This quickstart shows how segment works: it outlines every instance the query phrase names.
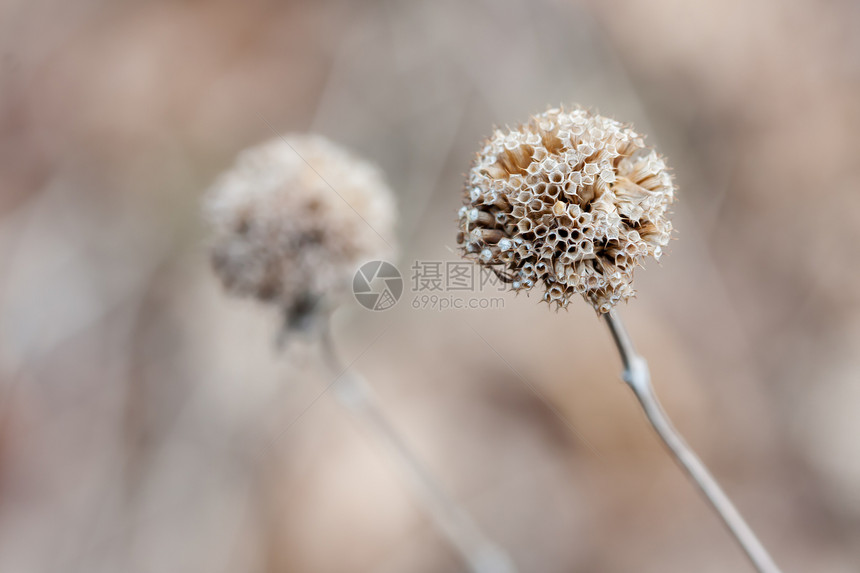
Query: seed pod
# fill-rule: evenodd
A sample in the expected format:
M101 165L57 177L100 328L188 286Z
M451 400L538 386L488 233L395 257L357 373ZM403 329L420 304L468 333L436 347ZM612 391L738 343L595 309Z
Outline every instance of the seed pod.
M242 152L232 167L218 178L205 195L204 214L211 227L211 252L214 271L231 294L252 297L281 306L290 327L307 326L322 308L333 306L348 292L355 272L364 261L389 257L393 252L387 241L393 241L394 199L379 169L320 136L290 135L277 138Z
M527 289L540 283L546 291L555 288L545 299L563 308L574 292L580 293L600 312L606 312L619 302L634 295L632 269L650 256L659 258L670 240L672 229L667 210L674 199L674 185L663 160L630 127L578 108L572 110L552 109L531 118L528 123L507 132L498 130L487 140L469 172L464 210L460 210L460 231L468 233L474 225L503 233L497 242L508 250L505 240L526 239L531 243L513 244L516 256L502 258L464 245L464 255L486 265L504 264L511 276L520 276L517 289ZM470 221L470 209L491 204L504 212L504 224L497 220ZM549 265L540 278L532 277L538 266L526 267L539 260ZM559 292L557 280L571 286Z

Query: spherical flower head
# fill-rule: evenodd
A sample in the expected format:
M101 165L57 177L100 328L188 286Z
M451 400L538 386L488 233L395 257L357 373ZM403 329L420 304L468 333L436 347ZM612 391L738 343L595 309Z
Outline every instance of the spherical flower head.
M326 307L348 291L354 272L364 261L389 257L395 210L393 196L379 169L320 136L288 134L241 152L231 169L221 175L205 195L205 213L212 229L212 262L214 270L230 293L273 303L284 309L289 327L306 326Z
M491 268L516 291L540 288L546 302L558 308L566 307L574 294L581 294L600 313L609 312L616 304L634 295L633 270L648 256L659 259L673 232L667 213L674 196L674 183L663 160L631 127L579 108L568 111L552 108L514 130L497 130L485 141L469 172L464 203L460 210L458 241L465 256Z

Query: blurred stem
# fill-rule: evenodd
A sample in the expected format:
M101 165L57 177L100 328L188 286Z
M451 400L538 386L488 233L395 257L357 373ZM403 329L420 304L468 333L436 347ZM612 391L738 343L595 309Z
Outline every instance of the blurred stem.
M506 553L486 537L469 515L452 499L447 495L438 483L416 457L413 452L387 418L364 380L344 367L336 352L330 330L327 326L323 333L323 350L328 367L338 379L333 387L340 402L363 422L367 427L387 448L392 458L408 478L415 494L438 528L461 555L472 573L516 573L516 567Z
M767 551L705 466L673 426L658 400L653 388L646 360L637 353L630 337L616 312L612 310L604 315L624 365L623 379L631 387L651 424L677 461L705 496L722 519L758 571L762 573L780 573L779 569Z

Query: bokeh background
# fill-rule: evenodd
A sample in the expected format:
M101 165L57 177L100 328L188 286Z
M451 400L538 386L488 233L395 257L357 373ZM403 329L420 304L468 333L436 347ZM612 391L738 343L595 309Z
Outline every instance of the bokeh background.
M273 345L278 316L260 305L227 297L209 271L200 202L203 191L242 148L281 132L318 131L381 164L399 197L400 265L406 275L414 260L451 261L463 172L492 125L514 124L550 105L577 102L633 124L669 157L678 184L677 237L667 257L637 275L638 298L622 310L669 412L787 572L845 573L860 571L860 142L860 3L845 0L569 1L298 2L1 0L0 22L0 570L7 572L457 572L464 566L424 513L383 446L324 389L329 382L313 343L298 341L281 352ZM408 292L392 311L371 314L350 301L334 318L336 342L345 360L368 380L396 426L452 495L526 572L718 572L750 570L742 554L657 441L619 375L620 365L607 331L584 302L556 315L532 297L505 295L505 309L441 312L412 310Z

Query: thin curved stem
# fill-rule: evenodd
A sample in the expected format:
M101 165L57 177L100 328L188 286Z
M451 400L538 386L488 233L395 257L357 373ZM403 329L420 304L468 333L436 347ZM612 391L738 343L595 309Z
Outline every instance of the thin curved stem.
M647 363L636 351L631 339L619 317L614 310L604 315L624 365L623 379L631 387L651 424L677 461L701 491L719 515L758 571L762 573L781 573L779 569L767 551L705 466L673 426L658 400L653 388Z
M333 387L340 402L365 423L367 427L388 449L393 459L400 467L410 482L417 497L438 528L461 555L471 573L516 573L517 569L505 551L491 541L464 510L452 499L445 492L419 460L387 418L364 380L344 367L336 353L329 329L325 328L323 335L323 348L329 368L338 379Z

